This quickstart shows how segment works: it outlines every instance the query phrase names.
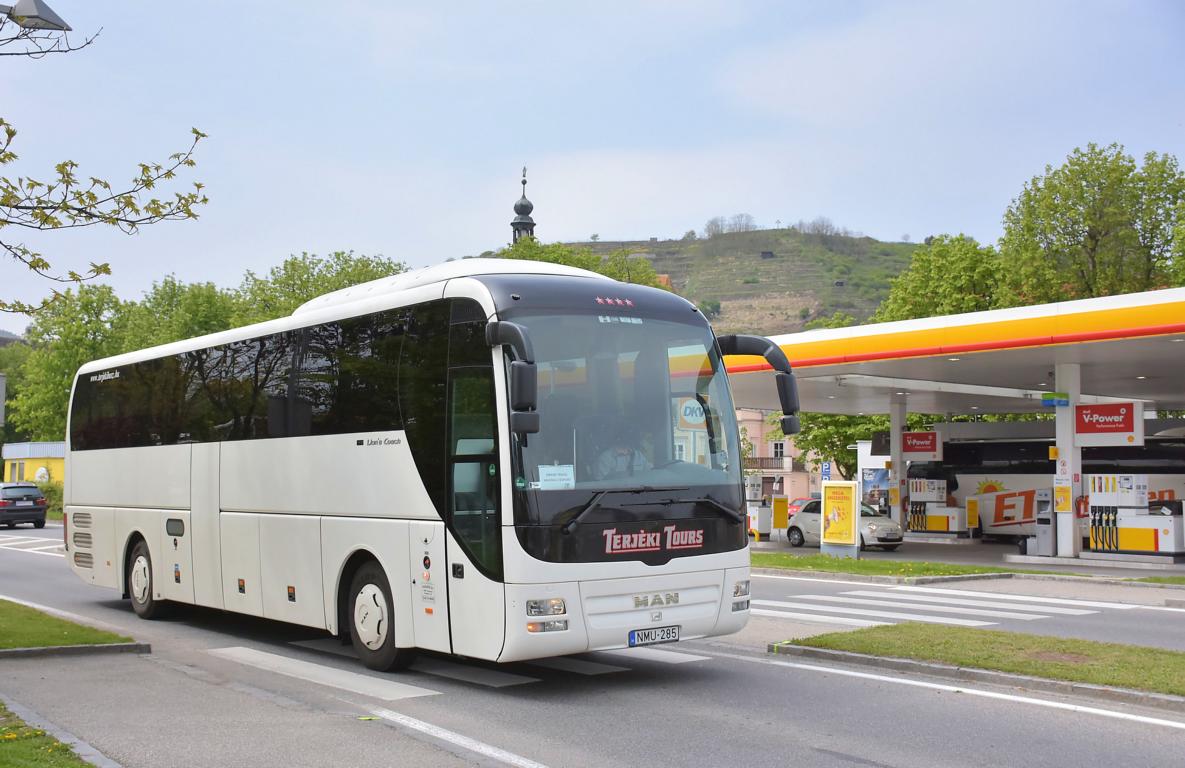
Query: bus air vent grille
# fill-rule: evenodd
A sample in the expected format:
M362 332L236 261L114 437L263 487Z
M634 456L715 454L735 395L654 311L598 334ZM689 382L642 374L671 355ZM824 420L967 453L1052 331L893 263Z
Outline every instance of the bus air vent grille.
M69 523L76 528L90 528L92 524L92 517L91 513L79 512L74 512L69 519Z
M93 558L92 554L83 552L76 551L73 556L75 565L85 568L93 568Z
M75 531L72 537L75 545L81 547L88 548L88 549L93 547L92 535L88 533L79 532Z

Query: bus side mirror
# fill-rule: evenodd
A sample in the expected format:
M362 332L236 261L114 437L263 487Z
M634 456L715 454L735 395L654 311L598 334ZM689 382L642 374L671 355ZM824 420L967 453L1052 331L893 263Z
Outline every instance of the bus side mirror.
M775 371L775 379L780 406L782 411L781 426L784 435L792 435L800 432L799 411L799 400L797 384L789 362L783 351L769 339L757 336L737 334L718 337L717 341L722 356L737 355L763 356Z
M534 411L537 407L537 386L538 378L535 364L521 361L513 361L510 365L510 384L511 408L515 411Z
M507 321L492 321L487 324L485 332L487 342L490 346L509 345L519 359L511 362L509 377L511 408L510 428L513 433L524 434L537 433L540 428L540 416L537 410L537 370L534 362L533 347L526 329L518 324Z

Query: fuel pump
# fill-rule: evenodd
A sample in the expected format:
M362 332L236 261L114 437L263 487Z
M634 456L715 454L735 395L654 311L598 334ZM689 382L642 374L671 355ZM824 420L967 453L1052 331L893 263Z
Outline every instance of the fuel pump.
M1147 475L1092 475L1088 477L1089 501L1090 549L1096 552L1150 553L1171 555L1185 553L1185 529L1180 502L1149 502Z
M941 479L909 478L909 509L908 530L912 532L937 533L951 533L962 536L968 535L967 514L965 509L955 506L947 506L948 492L947 480Z

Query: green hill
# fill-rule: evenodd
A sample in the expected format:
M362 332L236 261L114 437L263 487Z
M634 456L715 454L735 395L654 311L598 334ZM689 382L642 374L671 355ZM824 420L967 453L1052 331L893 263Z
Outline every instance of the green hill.
M872 314L888 293L890 281L907 266L915 244L881 242L868 237L804 234L795 229L773 229L721 234L707 239L579 243L602 254L623 248L649 258L659 273L669 275L675 290L692 301L719 300L722 311L712 324L721 333L744 331L769 334L799 330L810 319L842 310L862 321Z

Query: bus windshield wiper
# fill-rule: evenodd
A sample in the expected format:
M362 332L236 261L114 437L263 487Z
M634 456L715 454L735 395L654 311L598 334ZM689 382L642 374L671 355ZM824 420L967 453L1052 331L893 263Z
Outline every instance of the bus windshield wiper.
M617 489L610 489L597 492L583 508L570 520L562 526L562 533L569 534L573 531L583 517L587 514L598 508L603 497L611 493L638 493L662 491L664 492L689 490L685 487L667 488L661 488L649 486L640 486L635 488Z
M723 504L710 495L706 494L704 496L696 498L678 499L669 499L668 503L672 504L679 503L704 503L725 515L736 522L740 523L744 521L746 517L742 513Z

